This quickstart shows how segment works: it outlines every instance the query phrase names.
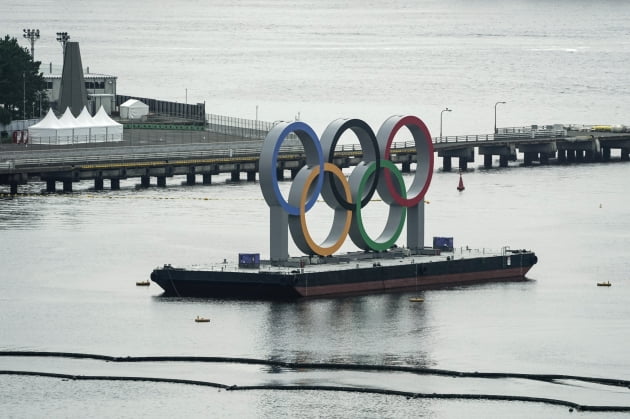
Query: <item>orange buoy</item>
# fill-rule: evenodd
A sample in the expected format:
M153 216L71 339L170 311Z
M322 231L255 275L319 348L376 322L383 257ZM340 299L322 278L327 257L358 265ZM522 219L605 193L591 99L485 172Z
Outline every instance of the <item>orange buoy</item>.
M462 191L465 189L463 182L462 176L460 172L460 177L458 187L457 185L457 190L461 192Z

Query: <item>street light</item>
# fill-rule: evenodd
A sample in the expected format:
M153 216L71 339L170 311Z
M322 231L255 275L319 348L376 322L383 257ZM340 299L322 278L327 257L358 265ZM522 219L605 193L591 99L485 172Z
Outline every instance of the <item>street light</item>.
M494 133L497 134L497 121L496 123L497 117L497 105L502 104L506 104L506 102L504 101L498 101L500 102L496 102L494 106Z
M443 113L446 112L451 112L452 110L447 107L441 111L440 116L440 141L442 138L442 121Z
M40 38L40 33L39 29L23 29L23 37L30 40L31 48L31 54L33 60L34 58L34 42Z
M26 97L25 93L26 89L26 76L24 71L23 73L23 115L23 119L25 122L26 118L25 114L26 106Z
M56 40L62 44L62 50L65 55L65 46L67 42L70 38L69 34L66 32L57 32L56 34L57 36Z

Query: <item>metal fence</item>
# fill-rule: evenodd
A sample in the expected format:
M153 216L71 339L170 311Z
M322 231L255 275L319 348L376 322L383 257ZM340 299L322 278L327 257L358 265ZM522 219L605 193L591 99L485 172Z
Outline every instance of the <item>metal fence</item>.
M205 103L190 104L184 103L165 101L156 99L125 95L116 95L116 107L118 107L129 99L135 99L141 101L149 106L149 112L153 114L173 118L178 118L191 120L201 122L205 122Z
M237 137L251 139L257 139L261 140L265 138L268 132L273 128L274 124L266 121L254 120L233 117L211 114L206 115L207 121L207 129L211 132Z

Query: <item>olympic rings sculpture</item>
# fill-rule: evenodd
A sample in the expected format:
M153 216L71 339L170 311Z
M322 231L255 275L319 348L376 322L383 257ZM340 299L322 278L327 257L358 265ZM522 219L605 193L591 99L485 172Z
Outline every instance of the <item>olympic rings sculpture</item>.
M260 185L264 198L271 209L288 215L288 226L296 246L305 254L325 256L331 255L339 249L348 235L357 247L364 250L383 251L393 246L402 232L408 209L417 208L421 204L430 184L434 167L433 146L430 134L424 122L415 116L392 116L385 121L376 134L367 123L358 119L338 119L330 123L324 131L320 140L309 124L300 121L279 123L269 132L264 141L259 161ZM304 148L306 164L298 171L289 190L288 199L284 198L279 187L277 170L281 145L291 132L296 135ZM391 145L396 134L404 126L411 132L415 144L417 168L411 186L407 189L401 172L391 160ZM343 134L350 129L358 138L363 154L362 160L347 178L333 162L336 145ZM332 228L322 243L316 243L309 232L306 221L306 214L315 204L320 195L329 207L334 210ZM370 237L363 226L362 210L371 200L375 192L390 207L383 232L376 238ZM272 231L272 254L273 250L274 231Z

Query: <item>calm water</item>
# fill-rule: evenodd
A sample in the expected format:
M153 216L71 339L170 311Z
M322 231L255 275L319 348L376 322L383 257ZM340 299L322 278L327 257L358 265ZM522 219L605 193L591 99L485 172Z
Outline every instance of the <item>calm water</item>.
M424 304L409 304L409 293L282 303L262 303L161 298L159 288L134 286L160 264L188 265L234 259L239 251L258 251L268 256L268 210L256 183L229 184L217 177L213 186L181 187L182 178L168 179L168 189L136 189L135 180L123 182L121 191L90 192L88 183L77 184L73 195L39 195L42 184L32 184L14 199L0 198L0 350L71 351L121 356L160 355L230 356L288 360L399 364L469 371L552 373L630 379L630 363L627 358L630 285L627 163L592 164L483 170L479 160L464 177L466 192L456 192L457 174L437 171L427 197L427 237L454 235L456 246L496 250L504 246L534 249L540 257L527 282L485 285L423 292ZM64 30L80 43L84 64L93 71L118 75L118 92L181 101L206 102L209 112L274 121L299 116L321 132L328 122L340 116L364 117L375 129L392 113L416 113L438 134L440 110L447 106L454 112L444 114L444 135L492 132L495 101L508 101L498 108L498 126L562 123L630 123L628 108L630 78L625 70L630 57L630 5L623 2L515 1L506 6L491 1L351 2L196 2L111 2L99 9L83 1L11 3L0 17L0 28L17 38L24 27L39 28L43 36L36 44L36 59L59 63L61 49L53 33ZM400 397L312 392L229 392L172 384L77 382L48 378L0 376L0 403L10 417L158 416L345 417L592 417L547 405L478 401L406 400ZM313 384L370 387L423 392L511 394L558 398L585 404L630 405L630 390L577 383L550 384L513 380L479 380L347 371L290 371L243 365L148 364L128 365L89 361L0 357L0 368L92 375L127 375L188 378L231 384ZM309 221L313 231L327 230L331 215L318 207ZM375 204L368 214L376 223L386 209ZM196 314L211 317L210 324L194 324ZM599 280L611 280L612 288L595 287Z

